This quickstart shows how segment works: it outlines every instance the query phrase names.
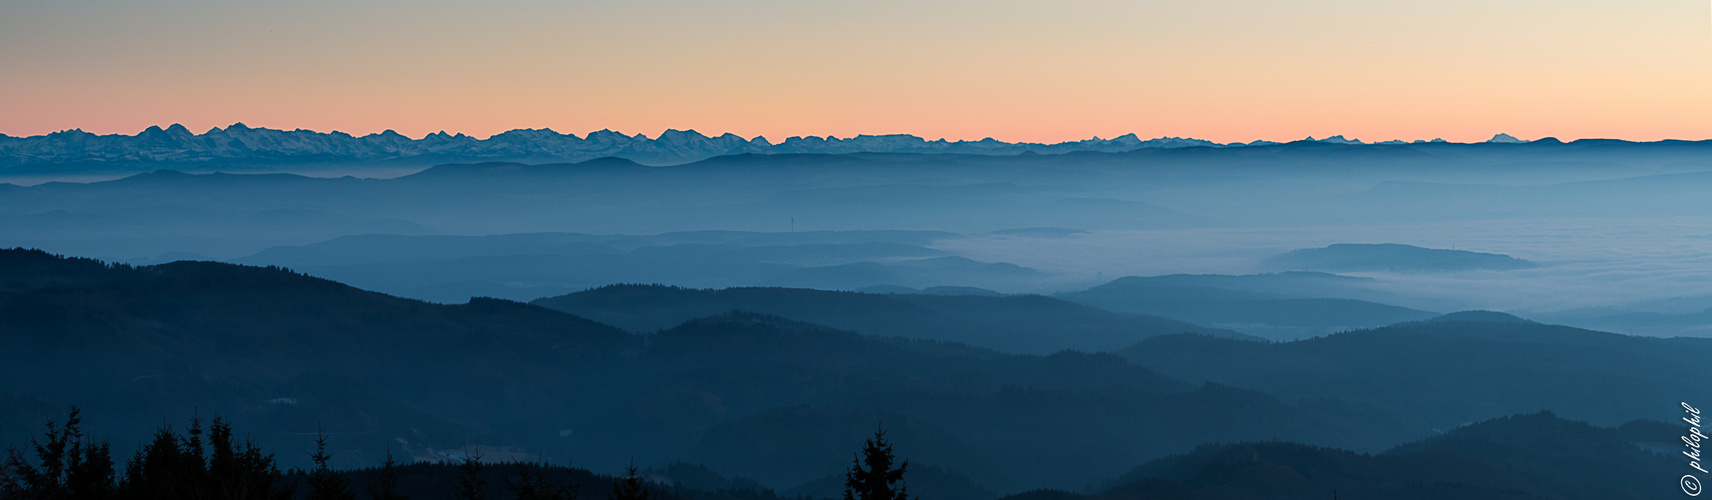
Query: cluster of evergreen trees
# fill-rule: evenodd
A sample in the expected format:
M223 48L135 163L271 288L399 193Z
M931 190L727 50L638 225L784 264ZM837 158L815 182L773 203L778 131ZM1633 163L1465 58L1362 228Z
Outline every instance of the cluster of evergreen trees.
M204 431L200 418L192 418L186 433L182 435L165 426L127 461L122 473L116 470L108 442L94 440L80 430L80 410L73 407L63 427L49 421L42 440L32 441L36 463L26 459L24 451L11 447L0 470L0 496L9 499L77 500L90 499L156 500L209 499L259 500L292 498L294 488L285 484L272 455L263 453L252 441L235 442L229 423L217 416Z
M0 500L299 500L356 500L357 494L342 473L331 468L326 435L316 437L311 470L295 470L289 475L280 471L272 454L265 453L251 441L235 442L229 422L216 416L204 430L202 419L192 417L183 435L165 426L127 461L122 472L115 467L108 442L87 437L81 429L81 411L74 406L63 426L50 421L41 439L31 441L28 451L11 446L0 464ZM901 481L908 461L893 469L894 456L882 428L869 440L848 472L844 500L910 500ZM505 486L516 500L580 500L576 480L548 478L544 468L515 463L515 475L504 478ZM488 500L481 456L471 453L458 467L454 498L461 500ZM410 500L400 487L400 465L389 452L365 490L372 500ZM615 481L609 500L656 500L633 464L622 479Z

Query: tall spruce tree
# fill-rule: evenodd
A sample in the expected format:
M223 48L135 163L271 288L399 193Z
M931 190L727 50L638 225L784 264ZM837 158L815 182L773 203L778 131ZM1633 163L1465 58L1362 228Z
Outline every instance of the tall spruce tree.
M482 455L466 450L465 457L461 466L457 489L455 493L457 498L461 500L484 500L483 490L487 481L482 477L483 467L481 461Z
M390 450L390 445L388 445L386 456L376 472L376 480L366 488L372 500L409 500L409 495L397 492L397 483L399 478L400 470Z
M185 488L189 482L186 474L196 472L192 464L186 464L179 445L179 436L168 426L163 425L156 433L152 441L137 450L126 466L126 472L120 488L126 498L142 500L193 498L194 493Z
M355 500L355 493L350 489L343 476L332 470L329 465L331 456L326 450L327 436L318 429L315 452L310 454L314 467L309 475L308 482L310 486L309 500Z
M882 426L876 430L874 436L866 441L863 450L854 458L852 467L847 471L844 500L908 500L907 487L902 480L908 465L907 459L892 470L894 458L891 444L884 439L885 431Z
M234 441L229 422L217 416L212 420L209 431L210 454L208 460L208 473L212 479L211 484L215 491L215 497L238 500L256 500L292 498L292 489L281 489L283 478L276 466L272 454L264 454L253 440L246 440L241 448Z
M611 500L649 500L651 495L643 480L638 474L638 470L633 462L626 469L626 477L622 480L615 482L611 496Z
M546 467L532 463L514 462L513 466L516 471L516 478L505 478L506 488L511 491L516 500L577 500L577 494L574 483L568 480L564 485L556 484L547 478L543 472Z
M179 481L183 482L182 487L186 490L195 494L197 498L205 497L205 493L210 490L208 478L206 451L204 447L202 421L199 416L193 413L186 434L180 438L180 444Z

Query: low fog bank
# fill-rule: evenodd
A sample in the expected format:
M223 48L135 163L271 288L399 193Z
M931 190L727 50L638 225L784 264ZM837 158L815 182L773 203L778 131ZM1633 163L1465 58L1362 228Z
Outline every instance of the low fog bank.
M1354 267L1331 264L1308 269L1362 280L1257 286L1261 280L1226 282L1133 281L1083 301L1127 312L1198 318L1198 323L1273 338L1293 338L1370 325L1284 315L1291 308L1361 316L1376 321L1471 309L1504 310L1537 319L1645 335L1700 335L1711 300L1712 238L1705 233L1712 207L1712 166L1699 143L1624 144L1580 141L1568 144L1349 147L1317 143L1229 149L1185 148L1112 153L1000 156L929 154L739 155L668 167L650 167L614 158L556 165L488 164L438 166L408 175L319 178L280 174L188 174L166 171L90 183L0 184L0 244L142 264L188 259L278 265L402 296L456 304L474 295L527 300L616 283L657 283L698 288L755 286L906 292L938 287L1068 297L1124 278L1187 275L1243 276L1296 270L1276 259L1287 252L1345 244L1398 244L1505 255L1528 265L1502 268ZM1162 299L1209 287L1223 292L1188 303Z
M1374 278L1373 288L1409 297L1403 305L1443 310L1492 309L1535 315L1595 307L1615 307L1652 312L1695 313L1712 305L1705 297L1712 294L1712 240L1706 233L1712 218L1682 217L1654 219L1544 219L1469 221L1419 224L1261 228L1209 228L1205 229L1091 232L1060 239L1033 239L978 236L941 242L935 247L977 259L1011 262L1063 276L1081 276L1085 285L1116 277L1174 274L1250 274L1276 271L1265 266L1266 258L1293 250L1342 243L1401 243L1430 248L1469 250L1507 255L1539 264L1529 269L1440 272L1347 272L1342 274Z
M1599 219L1510 220L1387 226L1332 226L1270 229L1226 228L1114 231L1035 228L970 235L938 231L820 231L769 233L717 231L634 235L539 233L476 237L372 235L350 236L308 245L276 247L230 262L281 266L391 294L444 303L462 303L474 295L525 301L619 283L647 283L702 289L780 287L884 293L961 295L1030 294L1053 296L1117 312L1161 316L1281 341L1418 319L1438 313L1467 310L1506 311L1532 319L1615 332L1656 336L1707 336L1703 312L1712 307L1712 256L1695 230L1712 219L1678 218L1647 221ZM1278 267L1277 255L1347 242L1405 243L1412 249L1507 259L1526 264L1518 269L1423 269L1401 260L1390 268L1333 272ZM1315 317L1263 310L1318 308ZM1088 298L1091 289L1111 292L1105 298Z

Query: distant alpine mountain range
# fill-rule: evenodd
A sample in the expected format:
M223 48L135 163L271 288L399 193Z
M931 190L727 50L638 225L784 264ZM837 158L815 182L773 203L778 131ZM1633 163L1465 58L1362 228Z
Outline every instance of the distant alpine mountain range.
M760 135L750 140L730 133L711 138L695 131L668 130L654 138L603 130L581 136L544 129L515 129L484 139L438 132L415 140L390 130L360 137L340 132L254 128L239 123L197 134L178 123L163 129L155 125L133 136L93 134L76 129L39 136L11 137L0 134L0 173L43 173L73 171L123 171L167 167L200 166L264 168L284 164L312 164L387 163L408 166L474 161L572 162L602 157L619 157L651 165L683 164L722 155L743 154L943 153L996 155L1119 152L1155 148L1260 146L1280 144L1266 141L1222 144L1199 139L1170 137L1142 140L1132 133L1111 139L1098 138L1053 144L1001 142L990 138L977 141L926 140L912 135L861 135L854 137L791 137L776 145ZM1362 142L1336 136L1316 142L1358 145ZM1489 142L1522 142L1501 133Z

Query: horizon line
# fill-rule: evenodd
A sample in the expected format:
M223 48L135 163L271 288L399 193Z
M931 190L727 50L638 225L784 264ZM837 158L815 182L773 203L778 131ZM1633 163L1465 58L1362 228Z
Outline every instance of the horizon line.
M1603 140L1640 143L1681 141L1694 142L1712 139L1662 139L1655 141L1642 141L1605 137L1583 137L1566 140L1551 135L1532 139L1522 139L1503 132L1496 133L1488 141L1466 142L1449 141L1442 138L1367 140L1346 137L1342 133L1318 138L1310 135L1302 139L1279 141L1260 139L1222 143L1188 136L1163 136L1145 139L1133 132L1106 138L1095 135L1086 139L1055 142L1008 141L987 137L978 140L938 138L931 139L909 133L859 134L846 137L807 135L793 135L775 143L764 134L747 137L731 132L709 135L692 128L680 129L668 128L653 136L643 133L630 134L606 128L581 134L560 132L549 127L535 128L515 128L483 137L478 137L460 132L452 133L442 130L413 137L390 129L358 135L334 129L326 132L302 128L288 129L250 126L240 121L224 127L214 126L200 134L177 122L166 126L152 125L133 134L115 133L102 134L85 131L80 127L33 135L15 136L0 132L0 139L39 139L68 133L85 134L101 137L139 137L151 131L163 132L178 129L197 137L233 129L349 136L355 138L395 135L411 141L419 141L438 136L486 141L505 134L517 132L544 132L585 141L595 134L614 134L633 139L655 141L675 132L710 138L732 136L747 142L761 141L773 145L805 140L843 141L864 138L907 137L930 143L971 143L994 142L1015 145L1033 145L1048 146L1087 142L1108 142L1130 137L1142 142L1168 140L1196 141L1224 147L1315 142L1355 145L1392 145L1446 143L1450 144L1527 143L1551 140L1567 143L1585 140Z

